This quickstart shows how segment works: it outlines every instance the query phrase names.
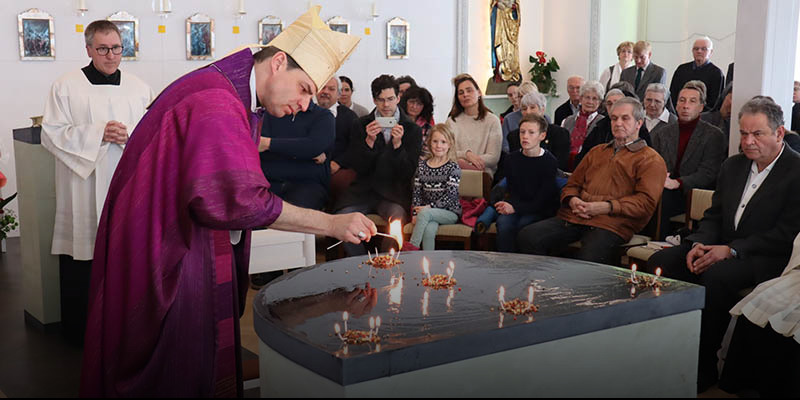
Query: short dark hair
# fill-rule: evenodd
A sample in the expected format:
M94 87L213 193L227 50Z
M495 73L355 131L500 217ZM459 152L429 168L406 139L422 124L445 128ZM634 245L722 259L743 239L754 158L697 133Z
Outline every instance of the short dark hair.
M255 53L254 53L253 57L256 64L260 63L272 57L278 52L283 51L278 48L274 46L268 46ZM284 52L286 54L288 62L288 69L294 69L301 68L299 65L288 53Z
M349 77L345 76L339 76L339 79L341 83L347 83L350 87L351 91L354 92L354 86L352 81Z
M374 79L371 84L371 90L373 99L377 99L382 91L386 89L393 89L396 97L399 92L399 84L397 80L394 76L385 74Z
M414 79L410 76L409 75L405 75L397 78L398 86L401 84L406 83L410 84L413 88L414 87L418 86Z
M521 129L523 123L533 123L538 125L540 133L546 132L548 127L547 121L545 119L542 115L534 114L525 115L521 120L519 125Z
M411 99L417 99L423 104L423 108L419 116L427 121L431 121L433 118L433 112L434 108L432 95L427 89L416 86L411 86L404 94L400 102L400 106L402 110L407 112L407 102Z
M95 33L100 32L106 33L111 31L116 32L121 39L121 34L117 25L110 21L106 20L97 20L90 23L85 29L84 34L85 42L86 46L90 46L92 44Z

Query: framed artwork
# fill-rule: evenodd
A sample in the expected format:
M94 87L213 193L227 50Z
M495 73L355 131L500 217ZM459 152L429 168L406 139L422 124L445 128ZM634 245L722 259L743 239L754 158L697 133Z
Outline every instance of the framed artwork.
M409 57L409 33L410 27L408 22L401 18L396 17L387 22L387 59L404 59Z
M283 21L279 18L271 15L265 17L259 21L258 32L259 30L259 43L265 45L267 44L279 34L281 33L284 27Z
M124 11L119 11L109 16L107 19L115 24L120 30L122 44L123 48L122 57L123 60L137 60L139 51L139 23L137 18Z
M186 19L186 50L187 60L206 60L214 58L215 46L214 20L205 14L197 13Z
M18 29L20 49L20 56L21 60L55 60L55 47L54 26L53 17L41 10L33 8L18 14Z
M350 23L340 16L336 16L331 18L326 22L331 30L344 33L349 35L350 27Z

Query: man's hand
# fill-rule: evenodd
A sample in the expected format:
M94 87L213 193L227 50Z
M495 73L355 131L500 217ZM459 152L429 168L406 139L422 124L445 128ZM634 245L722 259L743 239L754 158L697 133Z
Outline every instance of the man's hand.
M271 138L269 137L260 137L259 147L257 151L262 152L269 150L271 142Z
M577 197L571 197L569 204L573 214L585 219L591 219L593 216L610 214L611 210L611 205L607 202L603 201L599 202L586 202Z
M377 229L374 223L367 217L360 213L350 213L346 214L336 214L331 216L331 220L328 229L328 235L347 242L357 244L368 240L377 233Z
M126 144L128 140L128 136L127 127L123 123L116 121L109 121L104 128L104 132L103 141L117 144L122 145Z
M333 161L331 161L330 165L331 171L331 175L335 174L339 171L341 167L340 166L337 162Z
M687 255L687 266L691 272L698 275L701 274L718 262L726 259L731 258L730 247L726 245L716 245L712 246L701 244L697 244Z
M404 127L400 124L396 124L391 130L391 139L393 147L396 151L402 144L402 140L404 133Z
M465 154L465 159L471 164L480 170L484 170L485 168L485 163L480 157L470 150L468 150Z
M377 135L381 133L382 129L376 120L374 120L366 126L365 130L366 132L366 136L365 140L367 145L372 149L377 138Z
M515 213L515 211L514 206L509 203L504 201L500 201L494 204L494 206L498 213L502 215L510 215Z
M680 188L681 184L678 180L672 179L671 180L670 173L668 173L666 179L665 178L664 188L672 190Z
M313 158L311 159L317 164L323 164L326 160L327 158L324 152Z
M573 214L585 219L590 219L593 217L585 212L587 204L588 204L576 196L571 198L570 197L569 205Z

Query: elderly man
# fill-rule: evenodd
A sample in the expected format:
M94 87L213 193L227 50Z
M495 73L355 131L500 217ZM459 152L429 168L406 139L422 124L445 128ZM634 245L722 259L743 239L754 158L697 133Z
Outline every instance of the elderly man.
M664 191L662 202L661 239L669 233L669 218L685 212L686 197L694 188L705 189L714 189L719 168L726 155L726 145L724 136L718 128L700 119L700 114L706 101L704 84L700 81L688 81L678 95L678 121L659 128L653 132L653 147L664 159L669 173L664 183Z
M323 87L317 95L317 104L321 107L330 111L335 118L335 142L333 148L330 152L330 172L331 176L330 183L330 191L331 196L334 200L346 187L350 185L355 177L355 171L350 169L346 157L347 150L349 143L352 129L358 118L357 114L347 106L338 103L340 95L340 90L339 81L336 77L332 77Z
M350 242L365 240L376 233L375 225L362 214L332 215L291 205L272 193L258 162L259 114L250 111L256 97L268 113L278 118L306 110L314 93L325 84L354 49L359 38L330 30L320 17L318 5L300 17L257 54L246 48L186 74L163 90L136 127L114 174L98 229L92 275L80 394L85 397L183 397L242 396L239 319L244 310L249 265L250 229L264 227L328 235Z
M783 112L779 106L768 98L754 98L744 105L739 114L742 153L728 158L722 165L710 208L706 211L697 231L685 238L681 245L658 252L650 258L648 265L661 266L666 277L702 284L706 289L706 300L702 318L699 361L698 393L704 391L718 379L716 352L720 345L730 318L728 311L740 298L740 291L778 276L787 264L792 250L792 241L800 230L800 191L800 156L784 144Z
M578 113L580 109L580 100L581 96L580 91L585 82L586 82L584 78L580 76L573 76L568 78L567 83L567 89L569 97L566 102L559 106L555 111L553 124L561 126L563 120L570 116Z
M626 69L621 73L620 80L628 82L634 87L635 93L639 99L644 99L647 87L652 83L666 83L666 71L661 67L651 62L652 52L652 48L650 43L645 41L639 41L634 46L634 59L635 65Z
M653 132L653 130L664 125L677 121L677 117L668 111L665 106L670 97L669 92L665 85L660 83L654 83L649 85L645 93L644 103L645 111L645 126L648 132Z
M707 37L703 37L695 41L692 48L693 60L678 66L673 75L670 87L670 93L678 93L688 81L695 80L701 81L706 85L707 91L707 101L705 109L706 111L714 107L725 86L725 79L720 68L713 64L710 60L713 53L713 42ZM673 105L677 106L677 98L672 100Z
M91 60L88 66L62 75L52 86L50 95L45 104L42 143L55 157L56 212L51 253L60 257L61 294L61 321L65 338L77 345L82 345L86 322L91 268L98 224L110 182L130 135L154 97L154 93L146 83L136 76L119 70L123 49L120 33L116 25L106 20L98 20L88 25L84 33L86 51Z
M561 206L557 216L525 227L518 235L518 246L524 253L544 255L554 253L571 243L580 240L582 245L577 255L579 259L609 264L617 264L618 246L629 241L633 234L645 226L655 210L661 195L661 184L666 176L666 168L661 157L637 136L644 119L644 112L638 100L626 97L617 101L609 111L614 140L606 145L597 146L591 150L570 177L561 194Z

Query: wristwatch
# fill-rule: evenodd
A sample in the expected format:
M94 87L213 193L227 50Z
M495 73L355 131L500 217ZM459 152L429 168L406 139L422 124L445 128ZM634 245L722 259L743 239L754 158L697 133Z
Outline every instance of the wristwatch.
M732 258L737 259L738 259L738 253L734 248L730 247L729 246L730 250L730 254Z

